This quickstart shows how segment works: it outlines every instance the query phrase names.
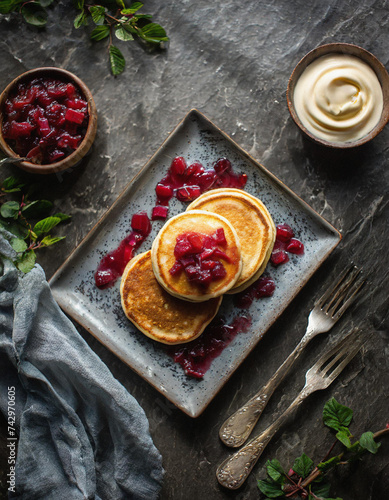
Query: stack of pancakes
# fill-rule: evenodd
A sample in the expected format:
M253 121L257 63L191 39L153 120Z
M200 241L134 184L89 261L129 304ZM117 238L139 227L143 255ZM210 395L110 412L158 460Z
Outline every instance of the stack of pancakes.
M190 204L185 212L168 220L161 229L153 243L151 250L135 257L129 262L123 273L120 290L123 310L130 321L148 337L166 344L179 344L193 340L199 336L216 314L220 306L223 294L240 292L256 281L263 272L269 259L275 241L276 231L274 223L267 209L259 199L239 189L222 188L206 192ZM189 280L184 272L173 275L170 271L176 260L174 253L177 238L184 233L194 232L204 235L212 235L218 228L223 228L226 241L225 256L222 260L226 272L224 277L212 282L205 288Z

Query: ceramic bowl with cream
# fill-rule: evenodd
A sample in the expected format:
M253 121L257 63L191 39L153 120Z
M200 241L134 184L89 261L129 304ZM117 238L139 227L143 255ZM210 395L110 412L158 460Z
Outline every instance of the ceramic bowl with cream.
M385 68L372 54L361 48L351 44L335 43L319 47L306 55L297 65L290 78L287 91L287 101L291 115L295 122L305 134L316 142L335 148L348 148L361 145L369 141L381 131L389 120L389 76Z

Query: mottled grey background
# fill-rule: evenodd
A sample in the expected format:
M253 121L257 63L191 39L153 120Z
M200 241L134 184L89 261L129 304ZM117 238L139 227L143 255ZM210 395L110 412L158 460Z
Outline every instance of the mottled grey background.
M327 151L303 139L289 116L285 98L287 82L294 65L312 48L328 42L347 42L359 45L370 51L389 69L389 3L383 0L341 1L263 0L247 2L190 0L158 2L145 1L144 13L150 12L166 29L172 40L166 52L147 53L136 43L125 45L118 41L128 64L124 74L116 78L109 75L105 42L91 43L85 31L73 29L74 12L70 2L60 2L50 9L48 26L43 30L28 26L14 16L0 16L0 89L4 88L12 78L31 68L51 65L65 68L77 74L92 90L99 114L98 134L92 153L77 169L48 177L39 177L44 195L53 198L58 209L73 216L72 222L55 233L68 235L64 243L41 252L39 259L49 278L109 207L131 179L188 111L195 106L344 234L342 243L277 322L201 417L193 421L174 407L81 328L80 332L118 378L139 401L149 418L152 436L163 456L166 473L161 499L186 500L235 498L241 500L260 498L255 479L264 476L264 462L276 456L287 469L303 451L318 462L334 439L321 422L322 405L332 396L354 409L353 431L357 437L365 430L379 430L388 422L389 395L388 372L388 187L389 127L369 145L352 152ZM245 486L237 492L227 492L218 486L215 477L216 466L230 453L218 440L218 429L223 420L265 382L292 349L304 332L307 316L315 298L351 259L364 268L369 280L365 296L332 331L330 338L356 325L374 334L363 352L327 391L313 395L268 447ZM332 497L340 496L347 500L386 500L389 486L389 441L385 436L378 454L332 475L333 484ZM322 337L313 341L297 366L275 394L257 428L262 429L292 400L303 383L305 370L328 342ZM1 420L0 477L3 493L7 474L5 421ZM1 178L16 172L16 166L3 169Z

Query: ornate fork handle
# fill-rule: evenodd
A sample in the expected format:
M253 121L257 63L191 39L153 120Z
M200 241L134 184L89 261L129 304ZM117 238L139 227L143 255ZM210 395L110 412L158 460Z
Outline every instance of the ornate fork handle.
M264 409L268 401L291 367L299 357L307 343L311 340L311 333L309 330L301 340L297 346L269 380L267 384L260 389L250 400L227 419L220 428L219 435L220 439L228 446L233 447L237 447L243 444L253 429Z
M244 482L248 476L267 445L274 435L281 427L285 421L289 416L302 402L312 391L312 386L305 386L287 410L281 415L261 434L257 437L251 440L233 455L225 460L219 467L216 473L219 483L223 486L230 489L238 489Z

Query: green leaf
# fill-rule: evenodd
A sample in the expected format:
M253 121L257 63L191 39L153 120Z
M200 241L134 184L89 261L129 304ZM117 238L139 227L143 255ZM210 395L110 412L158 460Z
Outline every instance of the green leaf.
M148 14L138 14L133 18L136 19L151 19L152 17L152 15Z
M318 469L325 473L332 469L334 467L339 463L341 459L340 456L335 456L324 462L319 463L317 466Z
M16 219L18 215L20 207L19 203L15 201L9 201L4 203L1 207L0 212L1 216L7 219L8 218L12 218Z
M284 496L284 493L280 486L280 485L277 484L268 480L258 480L257 484L260 491L266 495L270 498L275 498L279 497Z
M75 6L76 9L81 10L84 8L84 0L73 0L73 2Z
M74 27L77 29L81 28L80 27L88 25L88 21L87 12L84 10L82 10L76 17L74 21Z
M34 227L34 232L35 232L37 236L47 233L54 227L62 221L59 217L55 217L51 216L53 217L48 217L36 223Z
M0 1L0 14L7 14L15 10L19 4L23 3L23 0L4 0Z
M17 261L16 265L19 270L26 274L32 270L35 264L36 260L36 255L34 251L33 250L29 250L22 255L21 259Z
M118 39L124 41L131 41L134 39L132 35L126 30L124 26L120 26L115 30L115 34Z
M16 252L21 253L27 250L27 243L21 238L14 238L10 240L10 243L12 247Z
M139 36L146 41L153 43L159 43L163 41L167 41L170 39L166 35L164 28L158 24L154 23L149 23L140 30L139 31Z
M25 184L21 182L19 178L14 176L13 176L6 178L2 183L2 190L5 192L11 192L20 191L20 188L24 186Z
M125 7L125 5L123 1L124 0L116 0L116 4L122 9L126 8Z
M61 219L61 222L67 221L67 220L71 219L71 216L63 213L57 213L53 215L53 217L57 217Z
M46 236L42 239L41 244L42 247L46 247L51 246L60 241L66 238L65 236L59 237L53 237L49 235L47 236Z
M93 40L98 41L103 39L109 36L110 33L110 29L108 25L102 25L94 28L91 33L90 38Z
M381 443L376 443L374 440L374 436L372 432L368 431L368 432L363 433L359 440L360 446L368 451L373 454L377 453L378 450L381 445Z
M96 24L101 24L104 22L106 9L102 6L98 5L94 6L91 6L89 10L93 21Z
M303 479L307 477L311 471L313 467L313 462L304 452L301 457L299 457L296 459L292 468L294 472L303 478Z
M133 2L135 3L131 4L129 8L126 8L121 10L121 14L125 15L129 15L133 14L143 7L143 3L139 2Z
M27 217L39 217L43 215L52 209L53 203L48 200L36 200L24 206L21 211L24 216Z
M323 411L323 421L325 425L337 431L344 427L348 427L351 422L353 415L353 411L349 408L340 404L333 398L325 404Z
M23 221L17 220L13 220L9 219L7 220L0 218L0 226L2 227L15 236L19 238L25 238L29 235L28 227L21 222Z
M277 459L273 459L272 461L268 460L266 464L267 472L271 479L277 483L283 484L282 483L284 482L285 476L286 475L280 463Z
M341 427L339 431L336 433L336 437L342 444L348 448L350 448L352 445L350 439L351 434L348 428L346 427Z
M44 26L47 22L47 12L43 8L38 2L31 2L25 3L22 7L21 12L26 22L30 24L35 26L40 27Z
M125 65L125 60L121 52L116 46L112 45L110 45L109 50L109 55L112 74L116 76L120 74L124 71Z

